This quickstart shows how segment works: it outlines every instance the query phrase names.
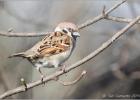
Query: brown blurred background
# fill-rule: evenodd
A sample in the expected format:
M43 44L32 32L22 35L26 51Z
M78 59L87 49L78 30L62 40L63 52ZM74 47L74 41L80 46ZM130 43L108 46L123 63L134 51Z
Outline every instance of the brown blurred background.
M82 99L105 98L139 98L140 96L139 76L140 56L140 48L139 44L140 40L140 26L136 25L132 28L116 42L102 53L98 56L80 67L62 76L60 79L66 81L72 81L80 74L82 70L87 70L87 75L81 80L77 84L69 86L64 86L54 81L49 82L43 86L39 86L29 90L26 92L14 95L8 98L18 98L22 99L31 98L41 99L68 98ZM121 1L119 0L37 0L6 0L4 1L0 1L0 30L5 32L12 28L16 32L42 32L53 31L53 30L59 22L65 21L69 21L73 22L78 25L85 22L89 19L93 18L101 13L104 5L106 5L106 10ZM14 88L21 85L20 78L23 77L27 82L27 83L38 80L40 79L40 75L32 66L27 60L20 58L13 58L11 59L7 58L10 54L27 50L31 47L38 41L43 37L6 37L0 36L0 95L6 91ZM81 36L78 40L76 48L69 60L66 63L67 66L81 59L86 56L101 45L104 42L111 37L114 33L118 31L126 25L126 23L122 23L106 20L102 20L88 27L87 27L80 31ZM134 18L140 14L140 10L139 8L140 4L139 0L128 0L128 2L122 5L110 15L129 18ZM56 71L58 69L48 69L44 68L42 71L48 75Z

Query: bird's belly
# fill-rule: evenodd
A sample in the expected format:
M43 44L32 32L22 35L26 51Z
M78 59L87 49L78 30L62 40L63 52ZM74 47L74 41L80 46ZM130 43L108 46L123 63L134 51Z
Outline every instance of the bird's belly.
M50 57L51 61L50 59L50 63L54 64L53 65L57 63L58 65L58 66L65 62L70 56L71 52L69 51L65 52L64 52L60 54L55 55ZM57 67L56 65L55 67Z
M58 67L64 62L68 59L71 53L72 52L68 51L66 52L62 52L64 53L54 55L52 56L46 57L39 59L38 60L36 64L35 65L35 66L40 67L48 67L49 68Z
M55 54L53 58L52 56L52 60L54 58L55 59L56 58L59 63L60 61L60 64L67 60L69 58L70 54L69 50L68 52L64 52L60 54L56 55Z

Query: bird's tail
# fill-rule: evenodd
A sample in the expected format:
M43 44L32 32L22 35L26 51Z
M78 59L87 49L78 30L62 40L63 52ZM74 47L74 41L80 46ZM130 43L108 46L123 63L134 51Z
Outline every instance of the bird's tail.
M26 57L25 53L21 52L22 53L18 53L10 55L8 58L17 57L24 57L22 58Z

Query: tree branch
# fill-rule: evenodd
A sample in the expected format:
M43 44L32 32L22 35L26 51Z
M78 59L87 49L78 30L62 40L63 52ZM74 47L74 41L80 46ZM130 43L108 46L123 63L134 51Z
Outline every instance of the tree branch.
M85 70L83 71L82 72L74 81L66 82L64 82L58 79L59 80L55 80L57 81L61 84L65 86L67 86L75 84L83 78L83 77L87 72Z
M105 7L104 5L103 10L101 14L94 18L90 20L89 20L82 24L77 27L80 29L82 29L88 26L93 24L94 23L95 23L100 20L104 18L110 13L120 6L122 4L127 1L125 0L124 0L119 3L115 5L111 8L109 10L105 11Z
M0 32L0 36L14 37L37 37L46 35L50 33L52 32L48 32L36 33L22 33L8 32Z
M116 40L122 35L129 29L134 25L140 20L140 16L139 16L133 20L127 25L122 29L116 33L115 34L115 35L110 38L110 39L103 43L100 47L90 54L84 58L79 61L78 61L65 69L65 73L64 71L58 71L50 75L45 77L43 81L45 82L47 82L53 80L54 80L55 76L56 77L62 76L61 75L66 73L74 69L83 64L87 62L98 55L103 51L108 48L111 44L115 42L115 40ZM23 86L19 86L21 87L18 87L12 90L10 90L6 92L1 95L0 96L1 99L18 93L23 92L25 91L25 87ZM40 80L38 80L38 81L27 84L27 90L42 84L42 81Z
M132 19L120 17L108 16L106 17L105 18L105 19L115 21L117 22L128 23L132 21ZM140 24L140 21L136 22L139 24Z
M104 18L110 13L120 6L122 4L127 1L125 0L124 0L119 3L115 5L111 8L108 10L106 12L104 8L103 11L104 9L104 13L102 13L96 17L87 21L84 23L78 26L79 31L80 30L88 26L93 24L94 23L95 23L100 20ZM36 33L21 33L7 32L0 32L1 37L2 36L13 37L34 37L43 36L49 34L50 32Z

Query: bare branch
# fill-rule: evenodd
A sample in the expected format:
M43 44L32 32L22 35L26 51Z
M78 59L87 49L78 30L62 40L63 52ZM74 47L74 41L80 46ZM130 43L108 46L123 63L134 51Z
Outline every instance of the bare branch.
M96 23L98 21L106 17L105 16L107 16L108 14L115 10L115 9L118 8L120 5L127 1L126 0L121 1L121 2L115 5L113 7L106 11L106 12L104 11L104 13L102 14L102 13L96 17L90 20L89 20L84 23L78 26L79 29L82 29L90 25L92 25L93 23ZM105 10L105 8L102 9ZM105 6L104 6L105 7Z
M106 17L105 18L105 19L115 21L117 22L128 23L132 21L132 19L120 17L108 16ZM139 24L140 24L140 21L136 22Z
M111 8L105 12L104 10L104 14L101 13L101 14L94 18L90 20L89 20L82 24L78 26L79 30L80 30L88 26L93 24L94 23L95 23L100 20L104 18L106 17L104 16L106 16L117 8L122 4L127 1L125 0L124 0L119 3L115 5ZM49 34L50 32L36 33L21 33L7 32L0 32L1 37L2 36L13 37L34 37L43 36ZM105 8L103 9L105 10Z
M79 61L78 61L65 69L66 71L67 72L62 71L58 71L50 75L45 77L43 81L46 82L53 80L54 80L55 76L56 77L62 76L61 75L66 73L74 69L83 64L87 62L98 55L106 49L113 43L122 35L129 29L134 25L140 20L140 16L139 16L133 20L127 25L122 29L113 35L110 39L103 43L100 47L90 54L84 58ZM0 95L1 100L2 98L6 98L7 97L18 93L23 92L25 91L25 87L21 86L19 87L18 87L12 90L10 90ZM42 84L42 81L40 80L37 81L32 83L27 84L27 90Z
M59 83L65 86L67 86L75 84L83 78L83 77L87 72L85 70L83 71L82 72L74 81L68 82L64 82L60 80L57 80Z
M8 32L0 32L1 37L2 36L13 37L34 37L43 36L48 34L52 32L37 33L22 33Z
M103 7L102 14L104 16L106 16L105 12L106 8L105 4Z

